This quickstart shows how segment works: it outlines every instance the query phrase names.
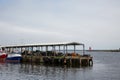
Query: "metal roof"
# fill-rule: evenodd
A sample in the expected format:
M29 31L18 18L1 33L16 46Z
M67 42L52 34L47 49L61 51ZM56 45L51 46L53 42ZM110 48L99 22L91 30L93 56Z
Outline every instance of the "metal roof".
M3 46L7 48L11 48L24 47L30 47L43 46L55 46L68 45L84 45L84 44L77 42L61 42L57 43L41 43L31 44L27 44L17 45L13 45Z

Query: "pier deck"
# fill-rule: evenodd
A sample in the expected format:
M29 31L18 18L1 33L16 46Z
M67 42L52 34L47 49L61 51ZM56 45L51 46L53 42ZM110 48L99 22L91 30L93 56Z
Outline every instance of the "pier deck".
M59 65L63 64L62 65L66 64L73 65L92 65L93 63L92 57L90 55L86 55L85 52L85 48L84 44L76 42L67 42L63 43L53 43L37 44L30 44L18 45L14 45L4 46L4 48L6 48L8 52L12 52L17 49L17 50L21 52L22 58L22 62L30 62L28 63L32 62L37 63L54 64L61 64ZM82 54L77 53L76 50L76 46L80 46L81 45L83 47ZM68 50L69 45L71 47L73 47L72 53L68 53L69 49Z

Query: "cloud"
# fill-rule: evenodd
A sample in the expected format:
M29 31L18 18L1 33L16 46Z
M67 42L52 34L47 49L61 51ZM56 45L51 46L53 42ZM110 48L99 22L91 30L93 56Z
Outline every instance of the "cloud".
M28 43L28 42L32 43L33 41L33 43L38 42L43 42L47 41L45 42L60 41L65 39L63 38L68 38L71 36L58 32L51 29L46 29L36 28L29 26L20 26L13 24L2 22L0 22L0 27L2 31L0 33L1 33L0 36L4 39L2 40L1 38L2 41L8 43L6 44L10 44L16 43L14 44L20 43L20 40L24 40L24 43ZM9 39L11 42L9 43ZM16 41L17 40L19 41Z
M64 1L64 0L59 1L53 0L49 1L29 0L19 0L21 1L17 1L1 2L0 9L0 29L1 27L0 36L2 37L1 42L1 44L8 44L13 43L18 44L16 43L21 43L21 39L22 39L24 43L45 42L57 42L64 41L62 42L71 41L75 41L82 42L88 45L88 46L92 46L95 48L119 48L119 41L120 39L118 34L120 34L119 30L120 22L120 8L119 4L120 2L117 0L114 1L104 0L97 1L93 0L92 1L86 0L85 1L79 0L69 0Z

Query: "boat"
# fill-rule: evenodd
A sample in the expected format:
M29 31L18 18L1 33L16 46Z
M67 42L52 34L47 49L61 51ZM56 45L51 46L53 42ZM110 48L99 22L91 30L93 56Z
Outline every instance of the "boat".
M9 54L5 53L5 49L1 48L0 49L0 62L4 62L6 59L8 55Z
M0 59L5 59L7 57L7 53L1 52L0 53Z
M21 62L22 57L21 54L15 53L9 53L6 59L6 62Z

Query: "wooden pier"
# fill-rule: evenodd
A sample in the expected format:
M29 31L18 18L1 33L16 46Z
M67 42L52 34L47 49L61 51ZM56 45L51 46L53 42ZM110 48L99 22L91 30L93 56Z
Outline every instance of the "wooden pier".
M11 52L15 50L17 50L21 52L22 58L21 62L32 63L42 63L47 64L62 65L75 65L92 66L93 64L93 60L91 56L87 54L85 54L85 45L81 43L75 42L66 42L64 43L53 43L37 44L32 44L16 45L4 46L4 49L5 47L7 51ZM78 46L82 46L82 54L80 54L81 52L78 53L76 50L76 46L77 48ZM71 52L69 52L69 48L72 48Z

